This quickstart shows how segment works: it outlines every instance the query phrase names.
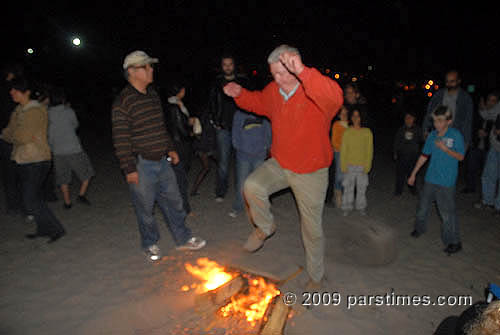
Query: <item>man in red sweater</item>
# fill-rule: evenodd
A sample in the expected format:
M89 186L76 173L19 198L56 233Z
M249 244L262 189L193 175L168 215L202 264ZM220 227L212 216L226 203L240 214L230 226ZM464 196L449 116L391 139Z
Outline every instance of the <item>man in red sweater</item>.
M300 214L302 235L305 251L307 271L310 277L308 288L319 288L324 275L324 236L322 226L322 213L328 181L328 168L331 162L333 153L329 139L329 133L331 122L343 102L343 93L338 84L315 69L304 66L299 51L295 48L283 44L269 54L268 61L274 81L270 83L261 91L249 91L234 83L227 84L224 88L224 92L235 99L238 106L246 110L269 118L272 126L272 136L271 157L248 177L244 186L244 195L249 207L248 212L250 218L257 228L250 236L244 246L247 251L254 252L261 248L265 240L273 234L276 228L270 208L269 195L290 186L294 194Z

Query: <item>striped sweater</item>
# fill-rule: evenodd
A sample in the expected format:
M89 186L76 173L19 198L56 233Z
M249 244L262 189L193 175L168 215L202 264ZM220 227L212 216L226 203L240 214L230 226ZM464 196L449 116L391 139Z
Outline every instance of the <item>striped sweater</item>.
M136 156L139 155L145 159L158 161L170 151L175 151L175 147L166 129L160 98L154 89L150 86L145 94L138 92L130 83L121 92L115 100L112 106L112 125L113 141L117 158L119 159L121 169L127 174L137 171L136 166Z

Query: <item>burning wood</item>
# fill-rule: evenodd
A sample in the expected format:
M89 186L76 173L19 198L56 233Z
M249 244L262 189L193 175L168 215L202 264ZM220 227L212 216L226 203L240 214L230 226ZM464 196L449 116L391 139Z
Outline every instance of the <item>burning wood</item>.
M298 271L284 281L272 281L260 276L242 272L235 269L227 269L206 258L199 258L195 266L188 263L185 266L187 271L203 281L201 284L194 284L190 286L184 285L181 289L185 291L195 288L198 294L195 298L195 310L198 315L208 317L216 314L220 318L212 318L206 330L210 329L217 323L217 319L222 320L237 319L246 321L247 327L253 328L256 333L260 327L262 335L270 335L281 334L287 319L290 309L283 304L277 285L295 277L302 269Z
M238 275L238 276L232 279L228 282L219 287L207 292L200 294L195 297L195 310L198 314L202 314L211 313L215 312L229 302L233 296L240 292L244 287L244 281L242 277Z

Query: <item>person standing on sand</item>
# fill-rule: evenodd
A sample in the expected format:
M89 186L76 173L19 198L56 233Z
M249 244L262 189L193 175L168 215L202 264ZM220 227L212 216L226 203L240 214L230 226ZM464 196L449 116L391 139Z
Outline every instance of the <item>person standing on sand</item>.
M183 208L183 204L176 177L171 165L179 163L179 157L164 122L163 112L159 96L154 88L150 85L153 81L153 64L158 62L158 58L152 58L142 51L134 51L126 56L123 64L124 74L128 84L121 92L115 100L112 107L112 123L113 141L117 156L120 162L120 166L126 176L136 214L142 241L142 246L149 260L156 261L161 258L160 250L157 244L159 239L159 233L153 211L155 203L159 205L172 234L178 250L197 250L205 247L206 241L198 237L193 237L191 231L185 224L186 213Z

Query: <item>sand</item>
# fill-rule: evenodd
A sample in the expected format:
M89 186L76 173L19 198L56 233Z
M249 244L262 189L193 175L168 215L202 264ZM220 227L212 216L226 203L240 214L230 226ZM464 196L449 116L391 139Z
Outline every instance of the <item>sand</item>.
M204 320L198 320L193 311L194 292L181 292L181 286L195 281L184 269L185 262L195 262L198 257L207 257L225 265L237 266L282 279L305 264L296 208L291 193L287 192L273 198L273 211L278 227L276 235L267 241L263 249L252 255L242 252L241 245L252 230L244 214L235 219L228 216L233 193L232 189L223 203L215 203L213 194L215 174L214 167L200 189L201 195L191 198L191 204L196 215L188 218L187 223L194 232L207 240L207 247L197 252L178 252L158 210L157 214L161 235L160 245L164 257L156 265L147 261L139 246L139 234L127 187L113 155L109 139L88 138L85 145L97 171L88 194L92 207L75 203L71 210L63 210L61 201L49 205L67 229L68 235L51 245L40 239L34 241L25 239L23 235L35 230L20 217L0 216L0 334L231 334L235 331L218 326L208 332L202 327ZM282 292L293 292L299 297L292 316L288 321L284 334L431 334L444 317L460 314L467 306L432 305L437 296L470 296L472 303L484 299L484 290L489 282L500 283L499 264L500 218L471 207L479 195L457 195L457 205L464 250L450 257L444 253L440 235L440 221L435 209L429 220L429 231L418 239L410 238L418 198L405 193L399 198L392 197L394 166L381 140L376 153L368 191L368 217L362 217L355 213L345 218L338 209L324 208L324 227L327 243L326 255L327 281L321 292L337 293L339 305L319 306L309 309L301 307L303 286L307 278L304 273L282 287ZM394 235L395 259L388 264L372 265L373 252L356 239L357 234L370 225L382 225ZM431 306L396 306L364 300L377 295L383 297L389 295L430 296ZM192 178L201 165L196 161L191 172Z

